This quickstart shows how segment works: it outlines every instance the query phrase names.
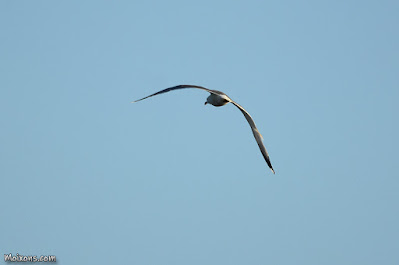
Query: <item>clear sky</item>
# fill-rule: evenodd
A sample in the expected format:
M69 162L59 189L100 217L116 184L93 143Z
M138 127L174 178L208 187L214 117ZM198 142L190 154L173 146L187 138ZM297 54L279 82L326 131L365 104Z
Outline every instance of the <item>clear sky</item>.
M385 265L399 265L399 225L398 123L399 77L399 1L208 1L44 1L0 1L0 181L0 254L56 255L59 264L127 264L148 265L162 264L187 265L222 264ZM243 115L231 104L218 108L203 104L209 93L192 89L176 91L133 104L129 102L177 84L195 84L222 91L248 110L262 134L276 173L272 174L266 165Z

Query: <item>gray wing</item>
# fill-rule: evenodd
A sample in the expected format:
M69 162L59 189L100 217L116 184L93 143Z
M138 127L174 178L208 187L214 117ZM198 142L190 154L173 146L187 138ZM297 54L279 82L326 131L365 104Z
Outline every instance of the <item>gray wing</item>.
M254 136L262 154L266 162L273 173L274 174L275 172L271 164L270 159L262 140L263 138L259 131L258 130L252 118L248 112L241 106L237 103L231 100L231 103L235 105L243 114L248 122L252 130Z
M225 93L221 93L223 92L208 89L204 87L193 85L177 85L179 86L170 87L155 93L148 96L132 102L132 103L140 101L156 95L162 94L167 92L179 89L191 88L195 88L199 89L204 90L210 93L220 95Z

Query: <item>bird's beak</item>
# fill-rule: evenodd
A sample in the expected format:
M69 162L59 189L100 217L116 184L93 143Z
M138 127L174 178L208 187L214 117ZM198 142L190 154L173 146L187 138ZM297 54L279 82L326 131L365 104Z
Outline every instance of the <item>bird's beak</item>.
M208 104L208 102L205 102L204 105Z

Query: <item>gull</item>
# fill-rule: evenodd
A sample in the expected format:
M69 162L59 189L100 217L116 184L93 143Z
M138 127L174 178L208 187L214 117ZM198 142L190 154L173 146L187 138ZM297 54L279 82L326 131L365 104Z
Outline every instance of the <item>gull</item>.
M165 93L171 91L180 89L191 88L195 88L200 89L206 91L210 93L205 103L205 105L209 103L210 104L216 107L224 106L228 103L232 103L234 105L242 112L249 124L252 130L254 137L267 164L273 173L274 174L275 172L271 164L269 156L263 143L263 137L258 130L252 118L248 112L244 108L234 101L224 93L220 91L208 89L204 87L195 85L177 85L179 86L170 87L135 101L130 102L134 103L148 98L157 95Z

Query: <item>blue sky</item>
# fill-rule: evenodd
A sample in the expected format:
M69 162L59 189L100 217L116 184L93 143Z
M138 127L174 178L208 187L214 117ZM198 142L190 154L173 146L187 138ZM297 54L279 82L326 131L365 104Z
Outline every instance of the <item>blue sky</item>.
M399 5L396 1L87 1L0 1L0 85L1 91L0 172L2 187L0 194L0 254L56 255L59 264L347 264L398 264L399 228L397 153L398 148L399 50ZM231 104L218 108L203 105L208 93L187 89L162 95L134 104L128 102L177 84L193 84L223 91L249 111L263 135L276 175L271 173L261 155L247 123L241 113Z

